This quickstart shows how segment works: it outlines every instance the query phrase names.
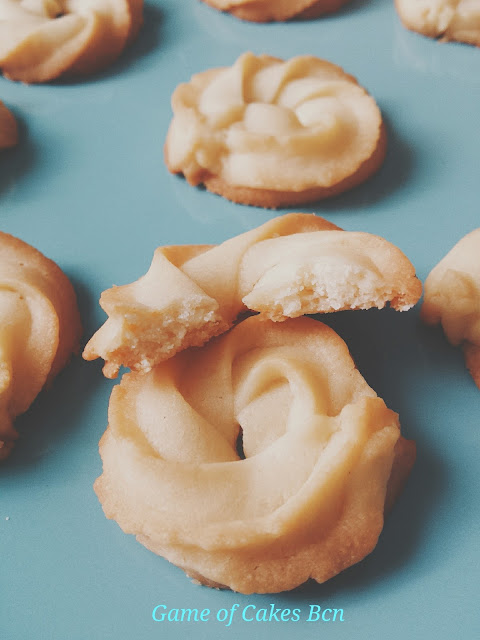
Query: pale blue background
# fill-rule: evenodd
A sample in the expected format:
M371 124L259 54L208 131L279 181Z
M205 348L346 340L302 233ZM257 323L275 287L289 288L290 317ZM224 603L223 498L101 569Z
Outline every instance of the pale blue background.
M118 640L193 637L266 638L391 639L420 638L442 640L479 638L479 522L480 394L464 368L461 352L448 346L440 332L420 326L417 309L409 313L377 312L344 313L327 319L347 341L367 382L400 414L405 435L417 439L418 460L405 493L389 519L376 551L365 561L322 586L311 583L289 594L249 597L193 586L181 571L147 551L104 517L91 486L102 467L96 445L106 426L106 410L112 383L102 378L99 365L75 360L18 424L23 437L11 459L0 470L0 639L5 640ZM245 49L286 57L307 53L330 59L356 76L378 100L388 125L390 144L386 163L376 178L353 192L310 208L345 228L381 234L404 249L423 278L460 236L480 225L479 197L480 101L480 49L434 42L403 30L389 0L357 0L335 16L306 23L259 25L243 23L193 0L160 0L146 3L144 28L138 41L111 70L86 81L30 87L0 79L0 96L21 120L21 145L0 157L0 227L33 244L63 267L77 287L87 338L104 320L96 301L104 288L134 280L147 269L154 248L161 244L218 242L268 220L274 213L232 204L169 175L163 164L162 147L171 114L168 100L175 86L206 67L231 64ZM241 623L237 618L228 630L216 621L191 625L152 623L151 610L156 605L218 609L237 603L307 609L310 603L345 609L345 623Z

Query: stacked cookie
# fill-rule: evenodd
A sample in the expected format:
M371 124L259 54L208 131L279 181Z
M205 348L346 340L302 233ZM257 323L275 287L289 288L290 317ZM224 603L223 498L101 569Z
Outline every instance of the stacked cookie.
M356 369L344 342L328 327L304 315L387 306L403 312L418 302L422 288L409 261L396 247L375 235L346 232L317 216L291 214L215 246L160 247L147 274L134 283L105 291L100 303L110 317L85 348L85 359L104 358L106 377L116 377L122 365L132 368L112 394L108 427L100 446L104 469L95 487L106 514L150 549L170 560L202 583L249 593L289 590L311 577L321 583L366 556L376 545L386 511L398 495L414 461L416 447L401 436L398 418L367 384ZM287 60L244 53L231 67L207 70L176 89L172 103L174 114L164 149L168 170L235 202L272 208L320 200L356 186L378 171L386 152L386 130L377 104L353 77L329 62L306 55ZM80 324L71 285L53 264L22 242L7 236L0 238L0 273L2 277L0 356L0 459L8 453L16 436L12 421L63 366L78 342ZM0 66L6 78L39 83L66 75L92 73L111 63L136 35L141 24L142 0L78 4L52 0L39 2L0 0ZM475 231L433 271L427 283L423 317L427 323L442 323L451 342L464 345L468 366L480 387L479 284L476 259L478 236ZM426 34L477 43L476 14L471 2L398 2L399 11L409 28L422 18ZM212 1L208 3L244 19L261 21L311 17L337 10L347 0L307 0L287 3L264 0ZM0 149L15 145L18 133L13 115L0 102Z
M121 364L133 368L111 395L108 427L100 446L104 469L95 487L106 514L146 546L184 569L191 576L209 586L227 586L242 593L280 591L293 588L311 577L322 583L373 550L383 525L383 515L400 491L415 458L415 445L401 437L397 414L388 409L357 371L344 342L329 328L303 314L386 306L405 311L418 301L422 288L407 257L384 239L369 234L346 232L314 215L291 213L217 246L164 247L157 250L149 272L135 283L104 292L101 303L110 317L85 348L85 358L104 357L106 375L115 376Z

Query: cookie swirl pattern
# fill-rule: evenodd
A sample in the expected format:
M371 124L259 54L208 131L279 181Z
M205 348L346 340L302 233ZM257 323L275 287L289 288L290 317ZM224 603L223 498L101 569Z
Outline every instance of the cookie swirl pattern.
M207 189L241 203L267 207L275 207L312 201L339 193L360 183L378 169L385 156L385 130L380 112L374 100L355 80L340 68L326 61L310 56L300 56L285 62L265 55L257 57L246 52L229 68L213 69L193 76L190 82L179 86L173 94L172 103L174 117L170 126L165 147L165 159L170 172L183 174L191 185L204 183Z
M274 219L257 228L233 238L218 246L196 246L162 247L157 249L148 273L132 284L113 288L102 293L100 304L110 317L85 346L84 356L88 361L101 356L105 361L104 373L108 377L115 377L121 364L136 370L147 371L155 364L190 346L199 346L230 328L240 313L248 311L261 312L262 316L277 321L306 314L323 313L348 309L382 308L388 303L397 310L407 310L418 301L422 288L412 264L400 250L382 238L366 233L346 232L320 217L307 214L288 214Z
M382 529L385 505L389 506L402 487L415 458L415 444L401 439L397 415L386 407L356 369L343 340L328 327L310 318L297 318L278 325L255 316L240 323L233 330L198 350L187 350L145 374L127 374L113 392L109 409L109 426L100 444L104 472L94 485L107 517L115 519L126 533L135 534L141 543L185 570L191 576L210 586L226 586L243 593L290 590L311 577L321 583L372 552ZM237 451L239 431L243 436L243 455Z
M46 82L63 75L81 75L93 73L111 64L120 54L128 43L136 37L142 23L143 0L0 0L0 67L5 77L28 83Z
M29 245L5 233L0 233L0 460L8 455L18 435L13 426L14 418L27 410L43 387L62 369L79 343L81 327L75 294L68 279L58 266Z

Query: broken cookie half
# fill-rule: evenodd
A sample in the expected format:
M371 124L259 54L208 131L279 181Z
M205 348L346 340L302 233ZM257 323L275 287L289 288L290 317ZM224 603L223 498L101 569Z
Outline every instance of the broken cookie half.
M105 361L104 374L115 378L121 365L146 373L156 364L191 346L200 346L231 328L241 313L258 311L262 318L278 322L307 314L324 313L350 309L384 308L387 304L401 312L412 307L420 298L422 287L408 258L396 247L382 238L368 233L343 231L331 223L312 214L290 214L276 218L257 228L216 245L162 247L157 249L148 272L134 283L109 289L102 294L100 304L109 317L88 343L83 354L86 360L102 357Z

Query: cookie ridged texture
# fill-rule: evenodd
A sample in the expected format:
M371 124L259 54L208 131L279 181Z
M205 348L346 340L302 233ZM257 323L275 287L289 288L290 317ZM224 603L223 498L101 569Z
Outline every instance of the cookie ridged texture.
M306 19L318 17L322 15L335 12L352 0L202 0L207 4L219 10L228 12L241 19L256 22L285 21L294 18Z
M463 344L467 365L478 387L480 387L480 228L465 235L432 270L425 282L425 294L421 314L422 319L429 325L441 325L449 342L456 346Z
M388 304L400 311L407 310L419 300L422 287L408 258L396 247L382 238L366 233L346 232L316 215L297 213L278 217L257 228L214 246L165 247L157 249L148 273L132 284L113 288L103 292L99 303L110 317L87 344L84 353L86 360L101 357L106 361L105 376L115 377L121 364L138 371L148 371L154 365L191 346L199 346L230 328L242 312L261 312L261 317L278 321L307 314L332 312L347 309L381 308Z
M231 331L200 349L187 350L145 374L127 374L113 392L109 409L109 426L100 444L104 472L94 485L107 517L115 519L125 532L135 534L144 545L185 569L188 574L209 585L226 586L243 593L284 591L295 587L311 577L321 583L361 559L374 548L383 525L384 509L407 476L415 456L414 444L401 439L397 415L386 407L357 371L343 340L325 325L309 318L297 318L278 325L255 316L236 325ZM244 459L239 455L237 439L242 429Z
M78 349L81 330L81 326L75 293L69 280L57 265L31 246L8 234L0 233L0 459L5 458L17 436L13 423L15 417L27 410L40 391L65 365L73 352Z
M10 110L0 101L0 150L12 147L16 145L18 141L18 129L16 119Z
M245 53L231 67L211 70L198 74L175 90L172 100L174 116L170 126L165 147L165 160L170 172L183 174L192 185L204 184L210 190L236 202L272 208L312 201L331 196L351 188L364 181L378 169L384 159L386 147L386 134L380 111L373 98L349 75L332 63L310 56L300 56L285 62L269 56Z
M92 74L110 65L136 36L143 21L143 0L0 0L0 68L6 78L29 83L47 82L64 75L71 76Z
M465 43L480 46L480 0L395 0L396 7L402 21L407 28L432 38L440 38L447 41L451 40Z

